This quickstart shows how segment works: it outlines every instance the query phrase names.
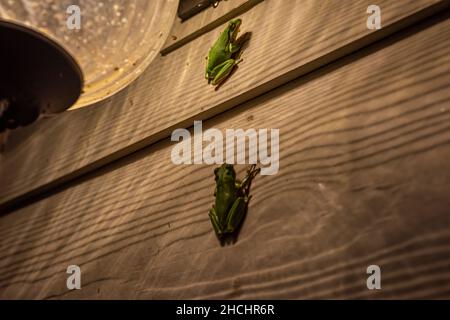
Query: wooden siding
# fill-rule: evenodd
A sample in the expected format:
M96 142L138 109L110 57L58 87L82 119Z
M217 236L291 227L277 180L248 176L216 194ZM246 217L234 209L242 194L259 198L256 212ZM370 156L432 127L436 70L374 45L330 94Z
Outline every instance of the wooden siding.
M402 1L380 0L377 4L383 8L383 29L376 31L368 30L366 26L368 0L341 1L335 0L329 2L265 0L240 16L243 20L242 32L252 31L252 36L243 56L244 60L230 82L229 80L218 92L207 86L204 77L204 58L210 46L224 26L220 26L173 52L156 60L137 81L115 96L92 107L65 113L54 119L47 120L13 134L1 159L0 174L2 181L0 188L0 208L50 189L167 137L176 128L191 126L194 119L199 120L207 119L259 95L369 44L440 10L449 5L449 1L435 0L406 0Z
M450 292L450 103L450 46L448 14L442 14L378 42L206 121L203 128L280 128L280 172L273 176L257 176L252 191L253 197L245 223L236 244L221 247L215 237L207 213L213 202L213 166L176 166L169 160L173 143L167 138L77 180L54 193L0 218L0 298L140 298L290 298L450 298ZM173 78L174 91L167 96L166 104L147 104L159 94L143 82L155 84L164 74L174 72L173 56L186 62L189 49L197 53L191 64L201 63L198 57L214 36L206 34L192 46L184 46L158 63L169 67L152 78L146 76L119 97L117 105L110 101L103 106L105 113L94 120L108 122L112 131L86 136L73 157L79 165L91 162L99 145L104 144L108 152L136 142L164 123L162 114L175 115L170 108L183 102L177 114L190 119L189 113L203 104L215 109L226 100L292 69L290 64L260 66L251 61L265 56L275 58L275 52L255 48L248 57L248 64L240 69L224 90L214 94L201 86L200 79L192 82L190 91L182 84L196 75L182 73ZM318 25L312 17L302 38L317 41L315 50L297 41L289 56L299 68L311 58L335 50L341 41L335 39L337 26ZM128 92L150 92L136 100L134 104L155 117L144 118L138 112L117 120L115 129L109 115L124 113ZM383 273L381 291L371 291L366 288L366 267L372 264L380 265ZM82 290L68 291L66 287L66 267L75 263L82 268ZM48 139L53 131L55 141L69 135L57 121L50 129L41 128ZM50 156L52 147L60 164L71 157L55 145L46 149ZM40 144L31 136L26 144L31 155ZM295 35L282 33L276 36L282 44ZM252 82L244 72L247 68L259 76ZM248 29L257 28L250 17L246 16ZM25 186L23 173L18 175L17 185ZM349 27L346 35L355 40L353 29ZM255 34L253 43L264 41ZM259 4L253 10L265 10ZM411 5L430 1L413 1Z

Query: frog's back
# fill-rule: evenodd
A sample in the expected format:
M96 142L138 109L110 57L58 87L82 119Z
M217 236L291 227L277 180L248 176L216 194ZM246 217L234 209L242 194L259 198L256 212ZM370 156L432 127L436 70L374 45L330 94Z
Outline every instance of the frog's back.
M207 70L212 71L212 69L216 66L230 59L232 55L229 51L226 46L227 46L222 37L219 37L214 44L210 49L208 56L208 59Z
M215 209L219 219L225 219L234 202L236 198L235 194L235 190L226 185L222 185L221 184L217 185L216 199Z

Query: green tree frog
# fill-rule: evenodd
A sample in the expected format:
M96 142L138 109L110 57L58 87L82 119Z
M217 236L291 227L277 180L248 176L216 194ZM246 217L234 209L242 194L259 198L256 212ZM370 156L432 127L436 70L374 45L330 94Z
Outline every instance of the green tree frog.
M224 164L214 170L216 184L215 193L215 203L209 212L209 216L214 229L218 237L221 238L225 234L233 233L239 226L247 210L249 199L250 201L251 196L249 196L251 182L260 171L260 169L253 165L248 169L246 177L241 181L237 181L235 171L233 165L228 164Z
M242 20L240 19L236 19L229 22L228 25L211 48L207 57L207 62L205 76L209 83L215 86L219 84L226 79L236 65L240 62L235 59L235 55L240 51L242 45L242 41L236 39L237 37Z

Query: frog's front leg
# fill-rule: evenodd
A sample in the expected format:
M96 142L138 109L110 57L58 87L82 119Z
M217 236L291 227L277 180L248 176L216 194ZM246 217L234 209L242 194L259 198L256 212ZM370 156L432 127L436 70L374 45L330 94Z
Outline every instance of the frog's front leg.
M256 177L256 175L260 173L261 169L256 167L256 166L254 163L249 169L246 176L241 183L239 183L236 187L242 192L248 196L249 191L252 180Z
M233 69L240 61L236 61L235 59L230 59L216 66L211 72L210 77L214 79L211 81L212 85L217 85L221 83L222 81L226 79Z
M232 53L233 54L232 58L236 59L240 59L241 53L242 55L242 50L247 41L249 41L249 40L251 36L251 32L246 32L246 33L242 35L237 39L233 42L229 44L228 49L228 51Z
M226 223L226 227L225 232L227 233L231 233L235 231L239 226L247 210L247 206L249 199L250 198L244 197L238 197L235 201L228 214Z
M239 51L240 50L241 50L242 45L243 44L235 42L237 43L230 43L228 49L229 52L231 53L235 53Z

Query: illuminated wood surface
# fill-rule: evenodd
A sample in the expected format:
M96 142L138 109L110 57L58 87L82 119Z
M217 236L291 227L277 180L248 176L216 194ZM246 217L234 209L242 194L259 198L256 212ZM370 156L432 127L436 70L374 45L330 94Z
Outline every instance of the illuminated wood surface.
M377 3L383 10L383 28L378 31L369 31L366 26L368 2L363 0L343 1L334 0L329 2L265 0L240 16L243 20L242 32L251 31L252 36L242 56L244 60L232 78L217 91L207 85L204 76L205 57L209 48L225 25L220 26L154 62L137 81L117 95L92 107L65 113L56 118L43 121L13 134L1 159L0 174L2 181L0 188L0 208L57 187L68 181L169 136L173 129L192 125L193 120L202 120L217 115L295 78L305 74L388 35L448 6L449 1L435 0L414 0L394 1L382 0Z
M141 299L218 298L450 298L450 99L450 19L442 15L428 22L408 29L205 122L204 128L281 128L280 172L273 176L259 176L255 179L249 211L237 242L233 245L221 247L215 237L207 213L213 202L213 166L174 166L169 158L173 144L167 138L154 145L103 168L43 199L0 218L0 298L137 298ZM373 263L382 268L382 291L371 291L366 288L366 267ZM82 290L68 291L66 287L66 267L71 264L80 265L82 272ZM243 67L229 84L228 93L245 78ZM133 139L122 126L123 138ZM78 152L88 152L88 144Z

